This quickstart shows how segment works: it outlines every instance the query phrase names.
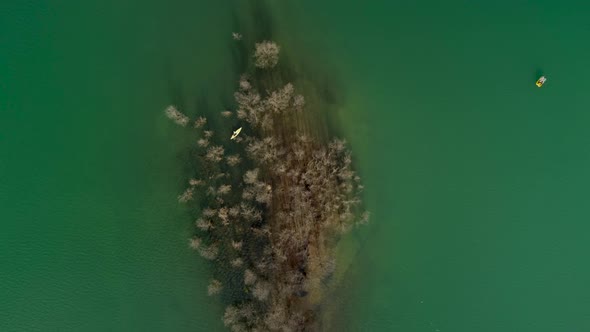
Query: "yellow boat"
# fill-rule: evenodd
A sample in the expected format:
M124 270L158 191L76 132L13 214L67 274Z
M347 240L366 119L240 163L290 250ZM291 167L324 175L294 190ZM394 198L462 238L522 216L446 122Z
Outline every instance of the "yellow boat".
M539 87L539 88L543 86L543 85L546 81L547 80L545 76L541 76L536 82L536 86Z
M231 140L235 139L239 134L241 132L242 128L241 126L240 128L239 128L233 132L233 133L230 139Z

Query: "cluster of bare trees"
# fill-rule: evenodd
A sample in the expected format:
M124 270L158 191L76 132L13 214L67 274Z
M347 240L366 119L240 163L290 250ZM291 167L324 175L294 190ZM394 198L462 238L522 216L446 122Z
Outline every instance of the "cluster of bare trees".
M201 212L195 222L197 232L188 245L206 259L213 261L224 271L233 271L213 278L208 287L208 295L214 295L227 291L233 300L225 310L222 322L233 331L301 331L314 329L317 305L309 300L311 294L317 294L322 282L334 272L333 239L354 226L368 221L368 214L361 211L361 182L352 167L351 154L343 140L335 139L327 143L312 135L310 129L294 124L293 119L304 115L305 98L295 92L295 87L290 83L281 84L273 91L258 92L253 81L246 74L240 78L235 98L237 119L232 117L233 112L221 113L225 121L243 129L238 141L215 135L206 118L198 118L194 123L201 136L196 142L199 149L196 157L201 165L195 172L195 177L189 180L187 188L178 198L181 203L195 204ZM256 67L271 68L278 62L279 46L266 41L256 45L254 56ZM166 115L183 127L188 123L176 109L167 108ZM233 273L241 277L227 277Z
M237 114L238 119L244 120L250 124L255 129L263 129L267 131L271 130L274 126L274 118L288 112L295 112L302 111L306 102L302 95L295 95L294 86L290 83L285 84L283 87L271 92L264 99L260 94L250 83L247 76L242 76L239 89L234 95L236 101L238 105ZM273 139L270 135L267 139Z

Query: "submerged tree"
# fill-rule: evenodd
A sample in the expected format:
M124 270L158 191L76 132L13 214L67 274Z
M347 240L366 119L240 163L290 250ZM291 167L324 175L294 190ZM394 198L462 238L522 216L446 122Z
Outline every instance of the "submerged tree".
M314 130L300 120L305 117L305 98L296 92L294 85L288 82L274 86L274 90L260 92L247 74L240 78L235 97L237 119L229 117L232 112L222 114L223 118L243 128L241 136L235 140L215 135L206 118L200 117L194 124L202 136L196 143L199 152L195 157L200 164L184 193L179 196L179 202L196 205L201 212L196 221L197 234L189 242L190 247L218 266L217 271L226 271L214 277L208 287L208 294L213 295L227 290L233 299L225 311L222 322L234 331L300 331L317 329L317 311L323 300L325 281L335 271L334 244L339 235L350 230L354 225L367 222L369 214L361 211L360 193L363 187L352 166L352 158L344 140L334 139L328 142L314 135ZM278 63L279 46L272 42L265 41L256 45L254 54L255 66L261 68L271 68ZM186 125L189 119L179 121L178 113L166 110L166 114L177 123ZM271 86L273 82L265 82L265 87ZM238 273L240 278L230 277Z
M178 110L175 106L171 105L166 108L165 112L167 117L174 121L177 124L182 126L186 126L189 122L189 118L184 114Z
M223 288L222 283L218 280L212 279L214 280L211 280L209 285L208 286L208 295L210 296L215 295L221 292L222 288Z
M243 36L239 33L235 32L232 33L232 38L235 40L240 41L238 40L242 40Z
M255 61L255 66L261 68L271 68L277 65L279 60L279 56L280 48L276 43L269 41L264 41L260 43L257 43L254 55Z

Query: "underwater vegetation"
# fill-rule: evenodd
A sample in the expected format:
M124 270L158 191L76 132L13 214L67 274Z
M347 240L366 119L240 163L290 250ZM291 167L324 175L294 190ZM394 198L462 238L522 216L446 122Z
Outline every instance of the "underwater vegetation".
M309 114L320 110L310 110L303 95L289 82L285 81L277 66L280 62L280 47L272 41L262 41L255 44L248 60L251 68L240 77L234 96L234 110L225 110L215 122L202 116L192 121L174 106L166 108L165 113L173 122L196 132L195 149L191 156L198 166L177 201L189 205L194 212L195 234L189 241L189 247L211 262L213 275L207 288L208 295L217 296L227 305L222 319L224 324L233 331L311 331L320 329L320 311L329 287L327 281L336 270L335 247L341 235L368 221L369 213L362 210L361 194L363 189L360 178L353 168L352 157L345 141L335 138L327 139L316 134L319 122L305 121ZM239 128L239 134L232 141L228 132ZM232 37L239 43L243 36L235 32Z

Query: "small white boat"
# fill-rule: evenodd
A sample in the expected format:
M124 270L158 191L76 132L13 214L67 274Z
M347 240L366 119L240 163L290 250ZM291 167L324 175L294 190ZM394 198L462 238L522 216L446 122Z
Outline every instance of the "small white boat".
M539 87L539 88L543 86L543 85L546 81L547 80L545 76L541 76L536 82L536 86Z
M233 132L233 133L230 139L231 140L235 139L239 134L241 132L242 128L241 126L240 128L239 128Z

